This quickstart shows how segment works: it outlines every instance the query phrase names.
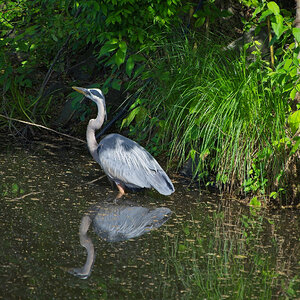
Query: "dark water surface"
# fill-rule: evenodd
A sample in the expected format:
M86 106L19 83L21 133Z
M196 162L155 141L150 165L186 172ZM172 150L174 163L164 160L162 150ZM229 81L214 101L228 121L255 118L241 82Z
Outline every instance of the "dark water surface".
M0 298L7 299L193 299L300 299L300 238L299 234L300 216L299 211L259 211L242 206L230 200L219 199L216 195L198 191L174 180L176 192L168 198L153 192L129 194L123 200L138 206L154 208L166 207L173 212L169 219L158 228L133 239L113 243L103 240L90 227L88 234L94 244L96 256L90 277L81 279L67 272L71 268L83 266L86 260L86 251L80 244L78 232L81 220L92 207L114 198L118 191L113 190L105 177L97 181L93 181L104 174L90 156L85 146L58 142L37 142L24 146L15 143L8 138L3 138L0 147L0 175L1 179L0 206L1 239L0 248Z

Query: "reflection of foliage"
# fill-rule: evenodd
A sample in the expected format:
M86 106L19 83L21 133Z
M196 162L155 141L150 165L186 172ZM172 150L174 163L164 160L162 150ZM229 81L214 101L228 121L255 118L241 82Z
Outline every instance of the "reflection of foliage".
M207 216L202 218L203 222L199 221L184 222L181 232L174 236L166 239L166 254L168 258L169 273L174 272L177 279L180 283L183 295L187 298L195 297L213 299L220 299L230 295L230 299L271 299L278 296L295 298L300 286L299 278L295 274L295 256L289 256L291 261L287 261L287 250L281 242L282 237L274 233L274 220L262 214L259 210L246 215L236 211L231 206L216 214L210 219L211 227L203 229ZM289 250L297 256L297 247L294 243ZM285 254L279 255L283 250ZM294 270L290 269L293 264Z

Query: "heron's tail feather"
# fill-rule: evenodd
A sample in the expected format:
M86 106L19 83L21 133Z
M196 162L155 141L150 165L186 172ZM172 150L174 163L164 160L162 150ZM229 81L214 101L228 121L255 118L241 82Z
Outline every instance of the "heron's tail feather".
M171 181L167 175L164 171L159 171L155 173L154 176L150 176L150 178L148 178L149 182L153 188L157 190L160 193L164 195L168 195L172 194L175 190L173 185Z
M150 229L158 228L166 222L169 218L172 213L173 212L169 209L164 207L160 207L148 212L148 216L147 216L150 221L149 223L148 221L147 227Z

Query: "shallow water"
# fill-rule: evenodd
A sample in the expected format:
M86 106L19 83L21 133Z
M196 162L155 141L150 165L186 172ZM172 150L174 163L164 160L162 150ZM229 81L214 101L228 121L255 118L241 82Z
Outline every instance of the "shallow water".
M242 206L229 199L220 199L217 195L199 191L174 179L176 192L168 198L151 191L127 195L123 200L139 206L155 208L166 207L173 212L168 220L158 228L133 239L111 243L102 239L90 228L88 234L94 244L96 256L90 276L84 280L69 273L70 268L83 266L86 260L86 252L79 242L79 228L81 220L92 207L115 197L117 191L112 188L105 177L95 181L104 174L90 156L85 146L55 140L48 142L36 141L28 145L20 145L7 137L2 139L0 147L0 162L1 190L0 213L2 240L0 246L0 298L77 299L125 299L224 299L255 299L300 298L300 238L299 234L300 216L298 211L259 211Z

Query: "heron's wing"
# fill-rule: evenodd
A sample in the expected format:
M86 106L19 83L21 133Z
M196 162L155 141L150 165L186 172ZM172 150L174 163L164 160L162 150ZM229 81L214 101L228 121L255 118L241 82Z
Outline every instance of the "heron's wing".
M154 188L162 194L167 195L171 194L174 190L173 184L167 175L154 158L141 146L135 142L118 134L111 134L104 138L100 143L97 151L99 156L100 165L108 176L114 181L123 183L125 184L142 188Z
M145 207L135 206L132 207L128 206L113 206L110 208L102 211L97 214L93 222L95 230L102 238L108 241L123 241L143 235L153 229L158 228L167 221L171 214L171 212L168 208L160 207L162 208L150 209Z

